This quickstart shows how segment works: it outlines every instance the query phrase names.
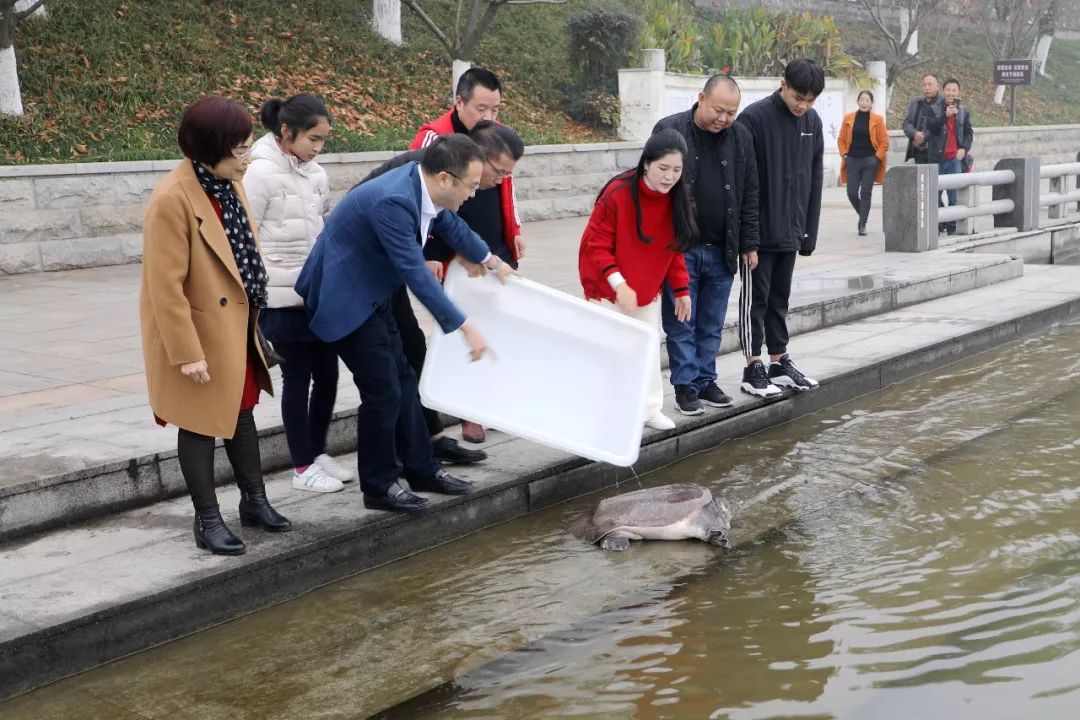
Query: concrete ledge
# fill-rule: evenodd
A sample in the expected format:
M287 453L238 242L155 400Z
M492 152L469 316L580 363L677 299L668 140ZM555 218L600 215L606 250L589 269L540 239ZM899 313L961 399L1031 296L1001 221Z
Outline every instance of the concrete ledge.
M455 498L438 497L429 511L413 518L359 509L356 491L331 496L287 497L276 503L295 521L297 530L286 535L246 534L250 553L240 558L216 558L191 548L189 504L181 499L3 546L4 589L0 614L0 697L8 697L59 678L300 595L313 588L629 478L632 471L592 463L520 440L508 439L495 445L473 495ZM807 337L801 346L836 347L839 353L812 370L823 383L818 391L770 401L741 398L734 408L694 418L679 418L676 431L649 432L636 470L652 470L722 443L857 397L1080 316L1080 270L1047 268L1036 276L977 291L986 295L940 300ZM869 362L850 357L839 337L858 332L870 339L858 342ZM270 478L272 496L279 497L287 477ZM221 504L228 509L236 498L223 495Z
M813 287L795 291L788 323L792 337L1022 276L1023 263L1007 256L950 257L934 260L905 254L898 257L881 256L827 268L823 277L809 276L800 281ZM173 443L169 443L158 452L149 452L53 476L40 477L0 488L0 539L9 539L182 495L186 492L179 470ZM271 471L288 467L289 457L281 424L260 427L260 445L264 469ZM335 413L328 439L330 452L338 454L355 450L355 408ZM739 351L737 317L733 308L723 333L722 353ZM216 470L219 483L231 481L231 472L221 443L216 449ZM852 290L850 286L862 282L857 278L874 276L881 283ZM667 352L661 347L662 367L667 368Z

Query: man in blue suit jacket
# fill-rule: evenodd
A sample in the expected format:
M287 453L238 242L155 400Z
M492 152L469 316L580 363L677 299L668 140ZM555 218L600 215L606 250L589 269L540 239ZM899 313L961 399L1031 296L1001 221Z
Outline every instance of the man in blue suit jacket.
M428 502L398 484L399 459L411 489L464 495L472 486L446 473L435 459L419 402L416 375L405 359L391 307L391 297L404 284L420 299L446 334L460 329L475 361L487 352L486 341L451 302L424 263L421 244L431 231L437 232L464 260L497 273L501 281L512 272L454 212L478 188L484 161L483 151L465 135L449 135L429 147L421 163L408 163L350 191L331 213L294 287L303 299L311 316L311 330L322 340L332 344L353 375L362 399L357 418L358 473L366 507L409 511L422 509Z

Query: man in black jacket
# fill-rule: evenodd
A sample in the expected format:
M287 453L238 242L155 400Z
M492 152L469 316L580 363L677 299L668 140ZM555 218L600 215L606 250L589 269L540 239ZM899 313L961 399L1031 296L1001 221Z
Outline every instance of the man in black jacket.
M779 385L801 390L815 389L819 384L798 370L787 353L788 335L786 319L796 254L810 256L816 245L822 197L824 140L820 116L811 108L825 85L824 71L811 59L797 59L786 66L779 90L746 108L736 121L751 130L757 160L759 199L760 237L757 266L752 273L751 326L740 331L740 344L747 361L741 388L745 392L766 398L780 394ZM766 369L760 357L763 339L770 353L771 365Z
M943 100L946 120L943 133L944 141L941 159L938 164L939 175L955 174L964 172L967 157L973 143L973 131L969 109L961 104L959 79L950 78L943 84ZM939 232L944 231L953 236L956 230L956 221L939 223ZM957 201L957 191L953 189L945 191L949 206L955 206ZM939 193L939 208L944 206Z
M924 95L914 97L910 100L902 127L905 134L909 139L905 160L914 158L916 164L936 164L941 161L946 139L944 130L946 121L944 102L940 90L940 83L936 75L929 73L923 77L921 85Z
M734 79L723 74L710 77L692 109L661 119L652 132L673 128L685 138L689 152L684 161L682 178L694 203L699 232L694 245L684 253L688 273L692 313L687 323L676 320L672 289L665 284L662 300L662 317L677 407L683 414L694 415L704 412L703 403L713 407L731 406L732 400L717 384L716 362L733 279L741 257L753 267L757 265L758 227L758 194L756 161L751 134L745 127L734 125L742 94Z

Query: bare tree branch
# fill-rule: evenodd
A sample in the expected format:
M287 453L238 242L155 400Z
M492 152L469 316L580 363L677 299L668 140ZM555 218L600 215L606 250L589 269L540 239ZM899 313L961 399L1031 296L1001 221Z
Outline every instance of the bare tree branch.
M432 32L438 41L444 45L449 53L453 55L455 49L453 45L429 16L425 13L416 0L402 0L409 9L416 13L421 20Z
M24 10L15 12L14 14L16 21L20 21L31 15L39 9L44 4L45 0L38 0L31 6ZM12 2L12 7L15 5Z

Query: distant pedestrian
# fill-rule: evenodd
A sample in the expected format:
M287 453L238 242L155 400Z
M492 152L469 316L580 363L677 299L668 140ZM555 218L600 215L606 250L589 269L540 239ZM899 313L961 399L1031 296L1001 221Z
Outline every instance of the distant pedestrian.
M301 298L292 288L323 225L330 199L327 175L315 160L330 133L332 118L322 101L312 95L302 94L285 99L266 100L260 111L261 123L269 131L253 145L253 160L244 177L254 223L259 233L263 261L268 275L268 307L260 316L260 327L281 358L282 389L281 400L282 419L294 471L292 481L295 489L317 492L336 492L355 476L326 453L326 438L335 401L338 378L338 358L332 346L319 340L308 328L309 319Z
M742 262L747 278L756 265L759 239L758 175L752 137L748 128L734 122L741 100L741 91L735 80L723 73L710 77L691 109L659 120L653 132L671 127L685 138L688 150L682 179L694 201L698 232L695 242L684 252L693 311L689 320L681 323L675 316L675 300L671 287L665 284L662 306L662 319L677 410L686 415L702 414L706 405L719 408L733 405L733 399L718 386L716 365L734 277ZM739 306L741 327L749 327L749 293Z
M257 336L258 313L267 303L267 280L241 179L250 160L253 141L251 114L240 104L222 97L206 97L189 106L181 120L177 139L185 159L158 184L149 200L144 223L140 317L150 405L159 424L170 423L178 427L178 461L195 509L194 534L196 545L217 554L240 555L247 548L226 526L218 508L214 480L214 438L221 437L241 494L239 509L241 524L276 532L289 531L292 525L269 504L262 476L258 434L252 412L261 390L272 394L271 379Z
M867 235L866 227L871 205L873 185L884 181L889 140L884 117L872 111L874 96L870 90L862 90L857 97L858 109L844 117L838 139L838 147L842 160L840 175L841 182L846 183L848 199L858 214L857 232L861 236Z
M745 123L752 133L757 162L759 197L760 243L757 254L758 262L751 275L751 326L740 333L740 342L746 361L741 388L744 392L763 397L780 395L779 385L802 391L817 388L818 382L797 369L788 353L789 332L786 322L796 255L810 256L816 247L821 209L824 143L821 119L812 107L825 85L824 71L815 61L803 58L792 61L785 68L779 91L745 108L735 122ZM770 366L766 369L760 358L763 341L770 355Z
M916 164L936 164L941 160L944 149L945 139L944 129L946 120L944 102L940 92L940 82L936 75L929 73L922 78L922 95L913 97L909 103L902 127L909 140L905 160L914 159Z
M601 191L582 237L579 252L579 270L585 296L589 300L613 304L619 311L654 327L660 323L660 288L666 281L674 295L674 319L684 323L690 320L692 309L687 271L682 252L694 242L697 229L686 184L681 181L687 150L686 142L675 129L665 129L649 137L636 168L619 174L607 183ZM662 430L673 429L676 424L662 412L663 390L659 353L657 348L644 418L646 426Z
M950 78L943 84L943 100L945 108L945 140L941 159L939 163L939 176L964 172L973 141L973 131L969 109L961 104L960 83L956 78ZM955 220L940 224L939 229L951 235L957 230ZM951 189L946 191L949 206L955 206L957 201L957 190ZM939 195L939 207L944 206Z

